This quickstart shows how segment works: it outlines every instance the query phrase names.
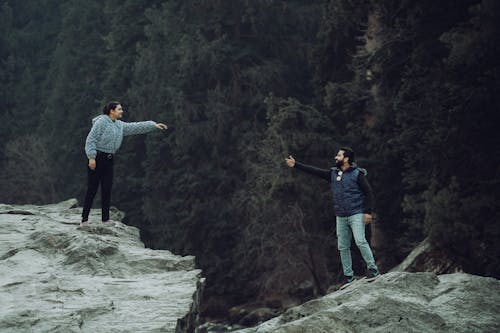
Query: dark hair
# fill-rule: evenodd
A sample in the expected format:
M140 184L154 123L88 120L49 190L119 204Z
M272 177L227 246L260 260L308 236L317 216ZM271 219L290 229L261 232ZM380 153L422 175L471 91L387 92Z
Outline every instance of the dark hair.
M104 106L102 111L104 115L109 115L110 111L115 109L117 106L121 104L120 102L116 101L113 101L109 102Z
M351 164L355 162L355 153L352 148L345 146L343 147L342 147L338 150L344 151L344 157L348 157L349 159L349 164Z

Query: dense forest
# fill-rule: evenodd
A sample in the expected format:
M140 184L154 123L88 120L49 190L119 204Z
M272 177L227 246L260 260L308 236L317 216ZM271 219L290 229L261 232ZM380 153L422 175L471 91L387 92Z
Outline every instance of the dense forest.
M169 131L127 138L117 155L112 204L127 213L125 223L139 227L146 246L194 256L207 279L204 298L204 315L222 318L230 306L314 297L341 278L329 184L287 168L283 159L291 154L299 161L329 169L339 146L349 145L357 152L358 164L366 169L375 194L377 244L374 252L384 272L400 262L425 237L447 252L466 272L500 278L500 136L495 119L500 105L500 2L495 0L317 0L311 1L239 0L149 0L29 0L0 2L0 203L49 203L76 197L82 204L86 181L86 158L83 147L92 119L109 99L122 101L125 121L154 120L170 125Z

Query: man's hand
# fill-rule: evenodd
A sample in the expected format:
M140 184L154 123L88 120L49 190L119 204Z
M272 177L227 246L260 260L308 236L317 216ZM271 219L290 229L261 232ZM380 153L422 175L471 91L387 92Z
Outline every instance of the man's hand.
M154 126L158 129L162 130L166 130L168 128L167 125L166 125L162 123L158 123Z
M89 158L89 162L88 165L91 170L95 170L96 166L96 162L95 158Z
M294 159L291 154L288 158L285 158L286 164L290 167L294 167L295 163L295 159Z
M373 218L372 215L373 214L364 214L364 219L365 225L367 225L371 223L372 223Z

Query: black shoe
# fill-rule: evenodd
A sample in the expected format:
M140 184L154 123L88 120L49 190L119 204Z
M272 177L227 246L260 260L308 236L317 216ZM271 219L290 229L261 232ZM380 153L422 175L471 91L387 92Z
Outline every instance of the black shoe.
M379 269L374 268L370 268L368 271L368 273L367 278L372 279L373 279L379 276L380 274L378 270Z
M355 277L353 276L345 276L345 282L348 283L346 284L351 283L355 281Z
M338 289L341 290L342 290L346 288L351 285L351 283L355 281L355 277L353 276L345 276L345 283Z

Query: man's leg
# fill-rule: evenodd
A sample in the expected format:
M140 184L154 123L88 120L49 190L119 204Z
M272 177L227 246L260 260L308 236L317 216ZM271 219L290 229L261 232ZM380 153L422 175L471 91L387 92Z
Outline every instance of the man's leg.
M339 249L344 275L347 277L351 277L355 275L352 269L352 261L350 249L351 244L352 234L348 224L348 217L336 217L336 228L338 243L338 251Z
M93 201L98 189L100 178L100 170L96 169L92 170L87 166L88 175L87 190L84 201L82 216L82 222L88 221L88 218Z
M102 215L102 221L104 222L109 220L110 200L111 196L111 192L113 177L113 159L109 160L104 160L103 162L104 166L103 171L101 183L101 193Z
M362 256L366 264L368 269L374 269L378 271L371 249L366 239L365 235L365 231L364 214L356 214L348 217L354 238L356 244L359 249Z

